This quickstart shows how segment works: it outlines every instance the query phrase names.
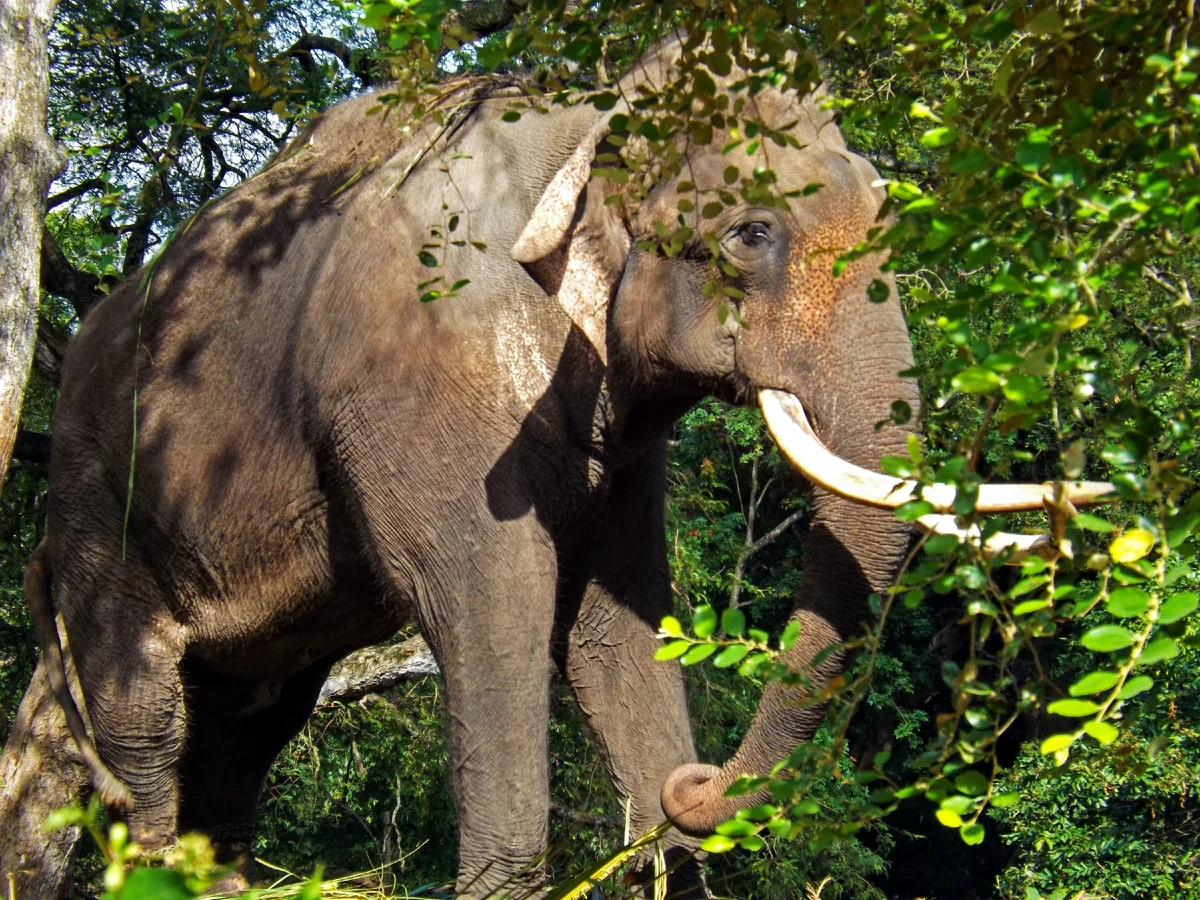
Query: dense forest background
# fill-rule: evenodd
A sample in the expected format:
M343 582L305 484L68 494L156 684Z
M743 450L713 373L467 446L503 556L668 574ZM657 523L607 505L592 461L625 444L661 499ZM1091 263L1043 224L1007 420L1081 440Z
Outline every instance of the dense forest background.
M49 133L71 156L47 198L36 353L0 507L0 731L8 732L37 660L20 586L23 567L42 533L50 420L59 362L80 319L118 281L136 271L192 213L251 175L309 119L340 99L379 84L398 104L416 103L429 80L461 72L540 71L547 103L566 86L600 92L653 38L679 26L710 37L714 72L723 53L757 54L782 71L819 58L849 143L888 178L891 218L877 240L892 250L924 395L923 442L887 471L958 486L968 521L979 481L1109 478L1123 502L1088 514L1049 517L1064 558L1006 567L953 540L926 540L880 607L880 628L863 639L855 673L830 692L830 718L811 751L788 761L774 827L733 828L708 859L713 894L749 898L1015 897L1200 897L1200 652L1195 620L1197 504L1189 494L1196 465L1196 278L1200 193L1193 3L1069 2L682 3L330 2L319 0L61 0L50 35ZM265 794L258 856L290 872L354 876L341 890L443 886L456 871L456 833L437 677L423 675L349 702L326 702L274 765ZM757 412L706 402L683 417L672 442L668 535L680 634L694 645L777 642L804 564L805 488L778 456ZM623 816L567 690L554 689L551 875L564 880L623 846ZM770 666L748 676L708 651L685 655L695 736L702 759L722 761L737 747ZM97 892L107 860L89 844L76 861L77 890ZM1034 515L1006 522L1010 529L1049 527ZM744 636L732 609L767 634Z

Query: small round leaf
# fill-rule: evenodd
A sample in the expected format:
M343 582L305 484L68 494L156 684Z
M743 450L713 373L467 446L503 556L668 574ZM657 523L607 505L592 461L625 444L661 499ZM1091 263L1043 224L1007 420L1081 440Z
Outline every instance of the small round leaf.
M1106 604L1107 611L1112 615L1119 618L1124 618L1140 616L1149 608L1150 602L1149 595L1141 588L1134 586L1127 586L1116 590L1112 592Z
M1100 693L1110 690L1117 684L1119 677L1116 672L1104 671L1094 671L1084 676L1072 684L1069 688L1070 696L1077 697Z
M1053 702L1048 705L1047 710L1051 714L1075 718L1088 716L1094 714L1100 709L1099 705L1089 700L1077 699L1064 699Z
M1089 721L1083 726L1086 733L1103 745L1108 745L1118 736L1118 732L1116 728L1108 722L1098 721Z
M1184 618L1194 612L1200 604L1200 596L1195 592L1184 592L1175 595L1164 601L1159 610L1158 624L1171 624Z
M1152 534L1144 529L1136 528L1125 532L1113 541L1109 549L1110 556L1119 563L1131 563L1147 555L1154 545L1154 538Z
M985 833L983 825L976 823L962 825L959 831L960 836L966 845L979 845L984 839Z
M1123 649L1135 643L1135 637L1128 629L1115 625L1101 625L1091 629L1082 636L1081 643L1088 649L1099 652L1108 652Z

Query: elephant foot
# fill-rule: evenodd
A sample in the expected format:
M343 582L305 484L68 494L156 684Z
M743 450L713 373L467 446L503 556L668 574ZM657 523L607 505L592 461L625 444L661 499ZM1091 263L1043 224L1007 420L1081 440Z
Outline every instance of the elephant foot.
M206 897L233 897L242 895L250 890L250 884L246 877L240 872L236 871L225 875L207 889L204 895Z
M206 895L232 896L242 894L250 889L249 878L254 867L253 846L257 830L254 825L209 827L206 831L213 848L215 861L224 874L207 890Z

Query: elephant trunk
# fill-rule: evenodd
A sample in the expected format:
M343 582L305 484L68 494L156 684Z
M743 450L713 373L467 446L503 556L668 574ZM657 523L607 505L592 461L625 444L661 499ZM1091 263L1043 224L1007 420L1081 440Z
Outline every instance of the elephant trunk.
M887 509L870 507L814 486L813 499L814 517L806 547L804 570L792 619L800 624L799 638L781 659L792 669L809 675L812 688L785 687L775 681L766 688L756 714L736 755L723 767L694 764L676 769L664 784L661 800L664 812L680 830L690 834L707 834L739 809L767 801L766 791L751 796L725 797L726 791L740 775L764 775L813 735L823 716L823 706L804 702L816 690L842 671L844 652L829 653L815 668L812 664L821 651L857 636L870 617L868 598L872 592L883 593L890 584L908 543L911 530ZM861 367L857 378L842 383L859 385L857 390L836 397L829 391L816 395L827 399L816 411L823 442L840 457L859 466L875 468L883 455L904 454L908 430L892 426L876 430L874 424L887 417L890 401L902 397L916 410L918 400L914 383L898 378L895 373L912 365L907 341L892 356L875 362L876 379L865 378Z

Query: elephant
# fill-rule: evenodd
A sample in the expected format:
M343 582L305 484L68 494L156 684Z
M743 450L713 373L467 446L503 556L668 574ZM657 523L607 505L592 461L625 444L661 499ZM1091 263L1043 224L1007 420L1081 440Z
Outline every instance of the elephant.
M460 845L458 888L464 898L543 891L548 809L548 678L556 666L570 685L637 833L670 816L669 854L680 861L744 800L723 797L738 773L764 771L813 733L820 711L790 704L783 687L768 687L738 755L722 769L697 764L679 666L654 662L659 622L672 611L664 525L667 438L679 415L708 395L739 405L781 397L805 410L822 445L860 468L904 450L912 424L876 428L898 401L920 408L904 317L882 253L860 254L835 275L833 261L869 236L885 199L874 168L848 148L818 89L732 92L746 71L711 76L716 92L685 101L710 112L728 97L785 140L723 155L728 132L700 145L681 130L672 140L682 162L637 197L622 180L597 174L645 139L613 130L646 92L675 82L696 49L677 37L648 51L613 89L616 108L572 102L506 122L526 93L520 81L462 76L441 86L441 115L399 128L370 93L327 110L260 172L184 225L161 255L92 310L71 342L53 420L47 535L27 573L26 591L53 683L103 800L127 818L132 838L150 851L168 846L183 829L208 832L223 860L245 860L254 832L256 799L271 761L306 720L332 663L415 622L428 640L444 678ZM910 540L909 526L817 479L806 562L794 616L803 627L786 660L800 666L859 630L871 592L885 591ZM734 198L709 220L696 211L712 191L725 190L731 166L735 181L775 171L774 200ZM60 611L90 722L90 736L64 680L53 606ZM418 303L431 270L457 286L452 296ZM696 862L681 862L671 889L697 892ZM691 232L673 249L657 239L683 222ZM714 249L737 273L714 274ZM842 664L836 653L823 660L819 676Z

